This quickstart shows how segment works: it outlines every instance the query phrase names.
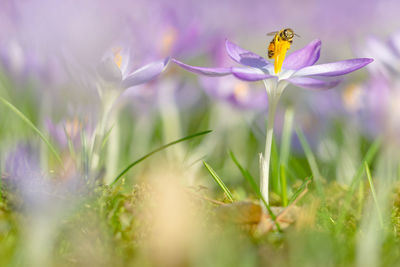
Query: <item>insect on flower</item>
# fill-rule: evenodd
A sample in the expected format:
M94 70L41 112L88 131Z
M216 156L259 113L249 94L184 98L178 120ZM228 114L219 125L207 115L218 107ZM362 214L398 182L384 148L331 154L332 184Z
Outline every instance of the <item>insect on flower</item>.
M275 62L272 64L262 57L238 46L227 40L225 44L228 55L236 62L245 67L220 67L214 68L200 67L188 65L175 59L171 59L177 65L191 72L198 74L215 77L233 75L240 80L252 82L259 81L263 81L268 97L268 115L266 131L265 153L260 158L260 164L261 192L268 204L269 170L275 114L279 99L286 87L291 84L308 89L317 90L315 89L323 90L333 88L339 84L340 79L329 80L326 78L341 76L355 71L371 63L373 58L354 58L330 63L320 64L315 64L320 57L321 41L317 39L311 42L303 48L292 53L285 59L286 53L291 44L290 40L295 36L293 30L284 29L284 30L275 35L276 40L274 50Z
M274 36L268 47L268 58L276 60L275 61L275 66L274 70L276 74L280 72L287 50L289 50L291 45L293 41L294 36L296 36L300 37L299 35L295 34L293 30L290 28L286 28L284 29L279 31L271 32L266 35L270 36Z

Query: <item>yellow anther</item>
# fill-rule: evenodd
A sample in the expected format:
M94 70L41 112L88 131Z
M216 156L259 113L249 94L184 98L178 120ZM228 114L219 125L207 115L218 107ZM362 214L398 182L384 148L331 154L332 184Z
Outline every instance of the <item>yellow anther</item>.
M171 27L169 27L165 32L162 38L161 43L161 53L164 55L166 55L170 53L173 46L177 39L178 34L175 28Z
M76 118L72 119L74 120L67 120L65 125L65 129L66 133L67 134L69 138L73 138L73 137L78 135L79 134L81 129L82 129L82 125L80 121Z
M342 94L342 98L346 108L350 111L354 111L358 110L361 106L362 90L360 86L356 84L351 84L345 88Z
M282 67L286 54L290 47L290 43L287 41L277 41L275 45L275 53L274 57L275 61L274 64L274 68L275 74L279 74L281 71Z
M112 51L114 55L114 60L115 64L119 67L117 68L121 68L122 63L122 59L121 50L123 50L119 47L115 48L113 48Z
M237 81L234 87L234 95L237 99L242 100L246 99L249 93L249 88L248 84L240 81Z

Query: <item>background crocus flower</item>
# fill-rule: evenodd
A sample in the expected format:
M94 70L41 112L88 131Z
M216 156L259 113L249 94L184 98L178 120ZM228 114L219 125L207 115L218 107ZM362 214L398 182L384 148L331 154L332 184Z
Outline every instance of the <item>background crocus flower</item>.
M262 111L267 109L267 96L265 92L257 90L252 90L248 84L242 81L239 81L230 77L225 77L227 78L222 78L217 81L211 81L209 78L201 79L201 84L203 88L207 95L216 100L227 103L236 108L247 110L258 110Z
M376 63L368 67L370 78L366 83L360 85L361 89L358 95L359 102L363 102L359 109L358 116L362 124L362 128L368 137L384 136L387 142L394 143L398 143L399 139L400 125L398 104L400 100L400 81L399 77L400 71L400 33L393 33L389 39L385 41L373 36L371 36L367 39L362 48L358 50L359 54L373 57Z
M7 189L9 195L21 212L21 218L19 221L22 237L24 240L21 253L21 262L28 262L35 265L48 265L51 253L49 252L56 242L56 237L60 232L64 225L63 223L80 204L87 192L87 187L81 175L74 172L66 176L55 173L51 174L41 168L40 157L38 151L31 146L21 144L7 154L5 161L5 170L7 178L2 181Z
M207 77L201 76L199 80L201 87L209 97L215 100L226 103L235 108L247 110L254 110L263 111L267 110L267 95L261 86L257 86L257 88L251 87L249 83L239 80L232 76L228 76L220 79L214 79L211 77ZM219 38L214 41L214 47L212 49L212 62L218 66L222 66L229 63L230 59L226 54L222 45L225 41Z
M102 112L93 142L92 146L93 148L92 168L97 169L99 163L100 153L100 140L102 140L108 130L109 125L114 119L111 118L112 109L118 98L122 94L123 90L146 83L156 78L166 67L169 61L169 57L162 60L150 63L134 71L130 71L131 61L129 49L130 48L114 47L105 54L101 63L97 70L100 77L99 81L95 81L101 100L102 108ZM116 126L111 134L109 144L112 144L112 140L118 137L118 127ZM118 145L111 145L116 149Z
M147 64L133 71L130 69L131 61L129 48L114 47L107 52L104 57L98 69L100 75L105 81L110 82L123 89L125 89L148 82L155 78L164 70L167 65L169 61L169 57L164 59Z
M372 62L373 60L369 58L358 58L330 63L315 65L318 60L320 55L321 41L317 40L312 41L305 47L290 54L284 61L281 69L280 64L277 69L274 65L264 58L254 53L244 49L227 40L226 43L226 50L229 56L236 62L245 67L226 67L210 68L190 66L175 59L172 59L176 64L185 69L194 73L209 76L221 76L232 75L241 80L253 82L254 81L263 81L265 85L268 96L269 106L265 152L264 157L260 154L261 190L264 198L268 201L269 170L271 149L273 134L273 128L275 113L279 99L284 90L288 84L292 84L302 88L315 90L328 89L336 86L341 80L329 80L315 79L319 77L325 78L341 76L350 73L363 67Z
M81 148L82 142L82 135L84 134L87 139L91 139L90 138L93 132L93 126L88 124L88 118L82 119L78 117L71 117L68 119L64 119L56 123L48 118L44 123L51 137L62 150L68 149L69 141L72 146L72 148L77 149Z

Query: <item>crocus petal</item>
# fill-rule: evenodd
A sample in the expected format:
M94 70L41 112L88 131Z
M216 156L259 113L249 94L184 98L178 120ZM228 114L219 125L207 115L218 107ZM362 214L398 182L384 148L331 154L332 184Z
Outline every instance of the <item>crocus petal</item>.
M157 77L166 67L169 61L169 58L166 58L166 59L151 63L137 70L131 74L126 77L127 78L122 81L122 87L124 88L128 88L137 85L145 83Z
M97 71L101 77L105 80L109 82L120 83L122 80L122 76L123 78L121 71L111 58L106 58L101 62L97 68Z
M231 72L230 68L211 68L201 67L191 66L181 62L175 59L171 59L174 63L188 71L198 74L215 77L228 75L232 73Z
M397 56L400 56L400 32L396 32L398 33L393 34L389 42L390 42L390 44L395 51Z
M292 84L305 89L318 90L324 90L332 88L338 85L341 81L342 80L327 81L319 80L308 77L294 77L287 80Z
M374 60L370 58L355 58L357 59L352 59L324 64L309 66L301 69L294 74L294 76L338 76L350 73L359 69L365 66Z
M120 54L122 58L120 69L123 76L125 78L126 74L127 76L129 72L128 72L130 65L130 64L132 61L130 57L130 49L128 48L122 48Z
M258 81L272 78L276 78L276 76L270 75L258 69L246 68L242 68L235 67L231 68L231 70L232 74L237 78L246 81Z
M252 52L246 50L227 40L226 41L226 50L229 56L235 61L243 65L255 68L262 68L266 67L272 64L269 62L264 58Z
M286 69L294 70L298 70L307 66L310 66L315 64L318 60L320 56L321 42L320 40L316 39L303 48L296 51L290 54L286 59L283 64L283 68Z

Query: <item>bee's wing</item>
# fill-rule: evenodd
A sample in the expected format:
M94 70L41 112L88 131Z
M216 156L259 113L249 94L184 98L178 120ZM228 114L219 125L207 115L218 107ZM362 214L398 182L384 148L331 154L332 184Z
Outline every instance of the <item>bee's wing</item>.
M300 38L301 38L301 36L295 33L294 34L294 35Z
M275 32L270 32L265 35L269 36L273 36L277 34L279 32L277 31L273 31Z

